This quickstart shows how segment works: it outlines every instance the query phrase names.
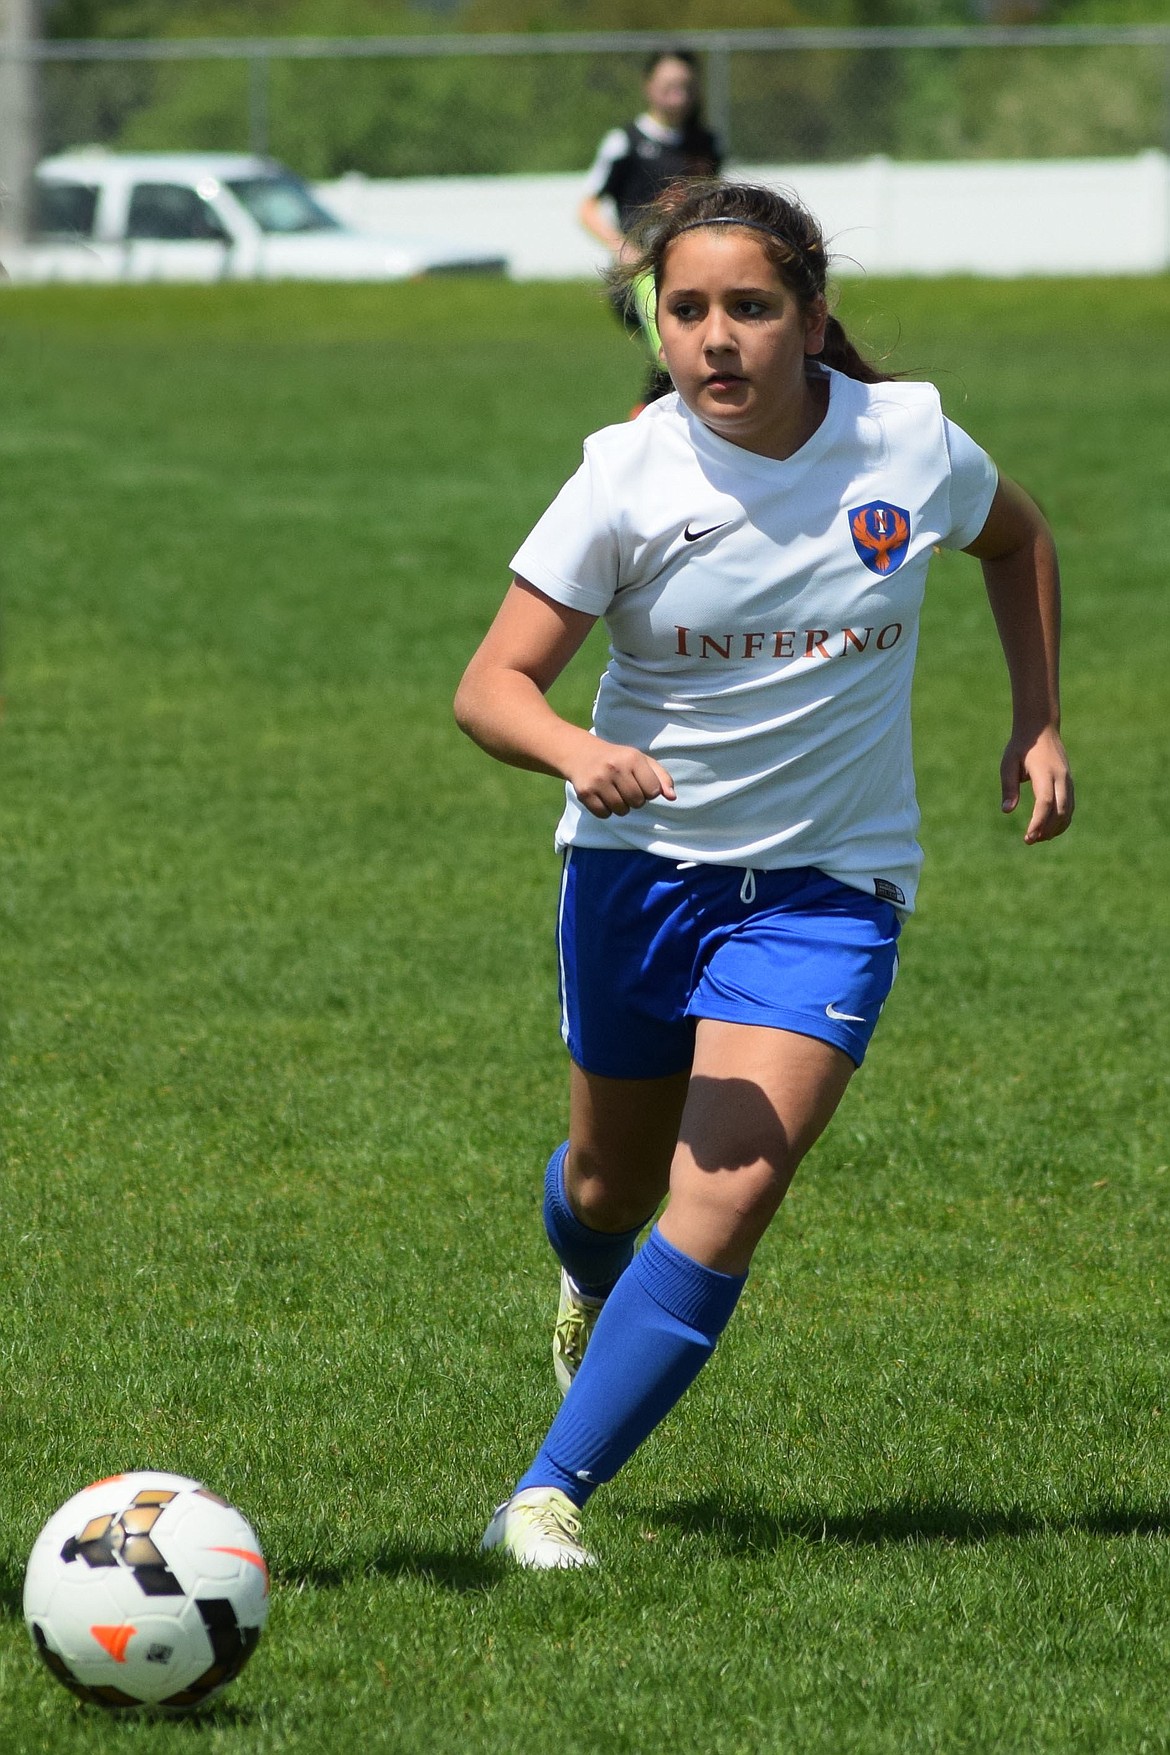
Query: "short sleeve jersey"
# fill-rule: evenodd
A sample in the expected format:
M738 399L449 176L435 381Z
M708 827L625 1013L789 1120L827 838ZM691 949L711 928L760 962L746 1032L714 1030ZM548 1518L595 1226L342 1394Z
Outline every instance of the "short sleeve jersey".
M567 786L557 845L638 848L672 860L774 869L810 866L910 911L921 864L910 732L910 695L927 570L933 546L963 547L976 539L998 485L995 465L979 446L944 416L933 385L904 382L865 385L826 368L830 403L820 427L797 453L782 462L742 449L715 435L671 393L625 425L604 429L585 442L584 461L514 556L513 571L555 601L606 620L611 648L594 706L593 731L602 739L648 751L670 772L678 799L655 799L624 817L595 818Z
M699 124L684 130L667 129L647 114L626 125L612 130L603 139L587 178L587 193L612 199L617 209L619 225L624 232L635 214L680 178L717 175L721 164L721 153L714 134Z

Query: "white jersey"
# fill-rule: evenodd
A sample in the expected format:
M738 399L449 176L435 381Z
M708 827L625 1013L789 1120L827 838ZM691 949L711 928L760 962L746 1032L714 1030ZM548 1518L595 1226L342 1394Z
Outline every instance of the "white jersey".
M987 454L943 416L937 391L926 383L863 384L824 367L830 400L821 426L795 455L780 462L743 449L715 435L672 394L651 405L634 421L599 431L585 442L584 461L515 555L513 572L559 603L606 619L611 652L595 703L592 728L601 739L646 750L672 774L678 800L655 799L624 817L595 818L569 788L556 840L564 845L641 849L669 859L770 869L810 866L910 911L921 863L910 737L911 686L926 573L933 545L965 547L979 535L998 482Z

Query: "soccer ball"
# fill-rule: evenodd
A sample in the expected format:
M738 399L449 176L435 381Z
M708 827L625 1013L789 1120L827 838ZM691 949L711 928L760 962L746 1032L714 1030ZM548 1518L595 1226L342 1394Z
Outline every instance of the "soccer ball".
M25 1576L23 1612L37 1650L52 1674L83 1701L118 1711L146 1706L183 1711L202 1705L238 1675L256 1647L268 1613L268 1573L255 1534L241 1514L195 1479L150 1470L116 1475L89 1486L69 1499L44 1527L33 1548Z

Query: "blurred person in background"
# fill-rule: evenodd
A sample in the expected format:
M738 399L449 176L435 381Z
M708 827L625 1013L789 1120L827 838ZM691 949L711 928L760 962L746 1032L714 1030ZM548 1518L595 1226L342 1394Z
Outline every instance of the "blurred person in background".
M722 155L719 142L703 120L696 59L688 50L672 49L652 53L643 67L644 110L634 120L609 131L602 140L587 179L587 191L577 212L583 227L609 249L617 261L624 261L631 248L626 239L638 215L679 179L716 176L721 169ZM661 363L652 281L647 277L613 298L615 311L629 333L639 337L647 354L647 372L642 401L633 412L674 388Z

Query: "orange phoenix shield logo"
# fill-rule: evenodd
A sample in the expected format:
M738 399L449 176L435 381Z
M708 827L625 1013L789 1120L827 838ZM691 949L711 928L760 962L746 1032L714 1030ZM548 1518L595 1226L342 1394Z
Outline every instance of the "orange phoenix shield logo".
M884 577L897 570L906 558L910 540L910 516L907 510L882 501L873 501L848 511L852 540L859 557L872 572Z

